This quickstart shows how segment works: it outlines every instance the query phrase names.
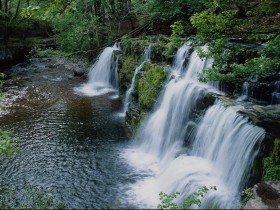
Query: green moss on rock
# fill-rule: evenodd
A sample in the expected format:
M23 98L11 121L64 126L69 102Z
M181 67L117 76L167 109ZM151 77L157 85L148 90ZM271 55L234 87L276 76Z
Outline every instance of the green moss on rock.
M143 71L144 75L144 77L140 78L137 84L136 92L138 93L140 109L143 110L150 110L153 106L155 102L158 97L163 85L164 81L165 81L168 74L169 73L165 72L163 68L156 64L152 64L149 62L147 62L144 67Z
M280 179L280 139L278 138L274 140L274 145L273 149L269 157L264 158L264 173L263 180L266 181L279 181Z
M123 93L129 88L136 66L138 66L140 62L131 55L124 55L123 57L122 55L122 60L120 64L118 76L120 85L120 89L121 93Z

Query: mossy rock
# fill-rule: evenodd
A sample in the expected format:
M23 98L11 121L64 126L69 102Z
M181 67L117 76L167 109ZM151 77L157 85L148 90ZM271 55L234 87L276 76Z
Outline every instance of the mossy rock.
M164 69L160 66L156 64L152 64L149 62L147 62L144 67L143 70L142 78L138 79L137 82L136 93L139 98L139 103L141 111L142 110L150 110L153 106L157 99L159 95L165 80L166 80L168 73L164 71Z
M141 58L146 47L150 45L152 46L151 59L154 62L167 62L171 63L175 53L178 47L178 44L174 44L173 42L170 42L170 38L166 36L160 35L156 36L146 36L138 38L123 37L121 41L122 51L123 49L124 54L129 54L135 56L133 57Z
M273 163L280 165L280 138L276 138L274 141L274 147L272 153L272 159Z
M280 139L278 138L277 137L274 141L274 146L272 151L268 157L264 158L264 173L263 180L266 181L280 181Z
M129 128L131 129L132 133L136 130L143 121L146 116L149 113L144 111L140 112L140 110L138 109L129 109L126 115L126 122Z
M139 64L139 61L135 59L132 55L123 55L121 60L118 72L119 72L118 75L120 85L120 89L121 93L123 93L129 88L134 72L136 68Z
M233 106L237 105L237 103L231 99L227 97L223 96L220 96L218 97L220 101L224 104L224 106L228 107L229 106Z
M280 105L274 106L268 106L254 105L253 108L256 112L258 112L261 116L271 118L271 119L280 120Z

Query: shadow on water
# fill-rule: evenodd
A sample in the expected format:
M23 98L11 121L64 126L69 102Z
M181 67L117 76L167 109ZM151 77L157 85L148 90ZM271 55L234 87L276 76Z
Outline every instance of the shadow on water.
M22 154L9 158L1 157L0 172L0 177L5 183L16 186L18 192L23 191L25 186L39 187L46 191L51 191L55 198L64 204L66 208L99 208L118 207L119 201L123 195L122 188L123 183L130 183L135 181L127 164L118 157L123 148L128 146L128 139L126 135L124 122L115 116L115 113L120 111L122 106L119 99L112 99L107 95L92 97L79 96L73 93L73 88L81 83L80 79L71 76L71 72L59 67L49 68L39 62L28 65L24 74L15 73L13 78L4 82L10 86L3 90L9 105L8 112L0 116L0 128L14 131L14 136L20 138L19 148ZM9 102L13 94L20 94L15 100ZM16 80L21 85L14 85ZM17 91L10 91L12 86ZM24 199L19 202L24 203Z

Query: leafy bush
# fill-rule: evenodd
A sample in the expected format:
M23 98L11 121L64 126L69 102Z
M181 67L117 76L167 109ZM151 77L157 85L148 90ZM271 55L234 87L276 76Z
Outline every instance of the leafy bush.
M136 90L139 96L139 100L140 108L144 110L150 110L158 97L164 82L167 76L167 72L166 72L159 66L155 64L152 65L151 63L147 62L144 67L145 78L141 78L138 82Z
M34 47L29 53L29 57L37 57L41 58L46 57L52 57L56 58L63 57L67 57L71 54L64 52L62 52L62 51L51 48L46 48Z
M263 180L266 181L279 181L280 179L280 167L279 163L278 165L273 162L272 157L268 157L264 159L264 175Z
M198 189L198 190L187 197L180 205L175 202L174 201L175 198L181 194L178 192L173 193L169 195L165 193L162 192L159 194L161 203L159 204L158 204L157 208L162 209L186 209L192 206L193 205L197 205L199 208L201 205L201 201L200 199L204 197L205 194L209 192L209 190L216 190L218 189L214 186L212 186L209 188L205 186L202 187Z
M274 145L273 149L269 157L264 158L264 173L263 180L266 181L279 181L280 179L280 139L278 138L274 140Z
M65 209L65 206L61 203L56 200L49 192L47 193L42 191L41 189L32 187L28 185L19 194L14 186L5 184L0 184L0 208L3 209ZM20 196L20 204L18 201L18 196Z
M241 197L242 203L241 207L243 208L249 200L256 198L254 196L253 190L252 188L249 188L245 189L245 190L241 192Z
M12 156L15 153L19 154L17 153L21 152L16 148L15 144L15 140L11 138L12 133L8 131L2 130L0 128L0 154L3 154L8 157Z
M204 57L210 57L214 58L214 62L212 68L205 70L201 76L202 81L219 81L224 80L234 82L242 82L251 78L260 78L278 72L280 67L280 55L279 57L280 44L279 28L276 21L277 17L277 10L274 8L280 8L280 4L273 0L253 2L247 4L246 1L234 1L222 0L220 1L204 1L205 5L208 9L195 14L191 18L191 22L197 30L194 40L201 44L204 43L208 45L208 52L201 54ZM256 45L247 45L236 43L237 41L244 43L254 44L264 43L261 47Z

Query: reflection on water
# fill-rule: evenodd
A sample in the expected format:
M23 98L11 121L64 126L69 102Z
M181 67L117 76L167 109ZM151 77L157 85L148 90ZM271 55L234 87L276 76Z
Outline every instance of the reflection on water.
M133 182L133 176L129 175L128 166L118 157L122 149L127 146L127 139L122 119L116 117L115 113L121 110L119 98L111 99L109 95L90 97L79 96L73 93L73 87L78 85L83 81L79 78L72 78L71 72L58 68L49 68L38 61L38 63L28 65L24 74L16 72L14 78L16 77L18 82L16 87L19 91L24 90L24 95L9 103L9 112L0 117L0 128L12 130L15 136L21 139L19 146L22 154L9 158L1 157L0 172L0 177L5 183L16 185L18 191L23 190L23 186L29 185L47 190L51 189L55 197L65 204L66 208L97 208L118 207L118 202L123 194L120 190L123 183ZM7 80L6 85L15 83L15 80ZM4 88L5 94L10 93L8 88Z

